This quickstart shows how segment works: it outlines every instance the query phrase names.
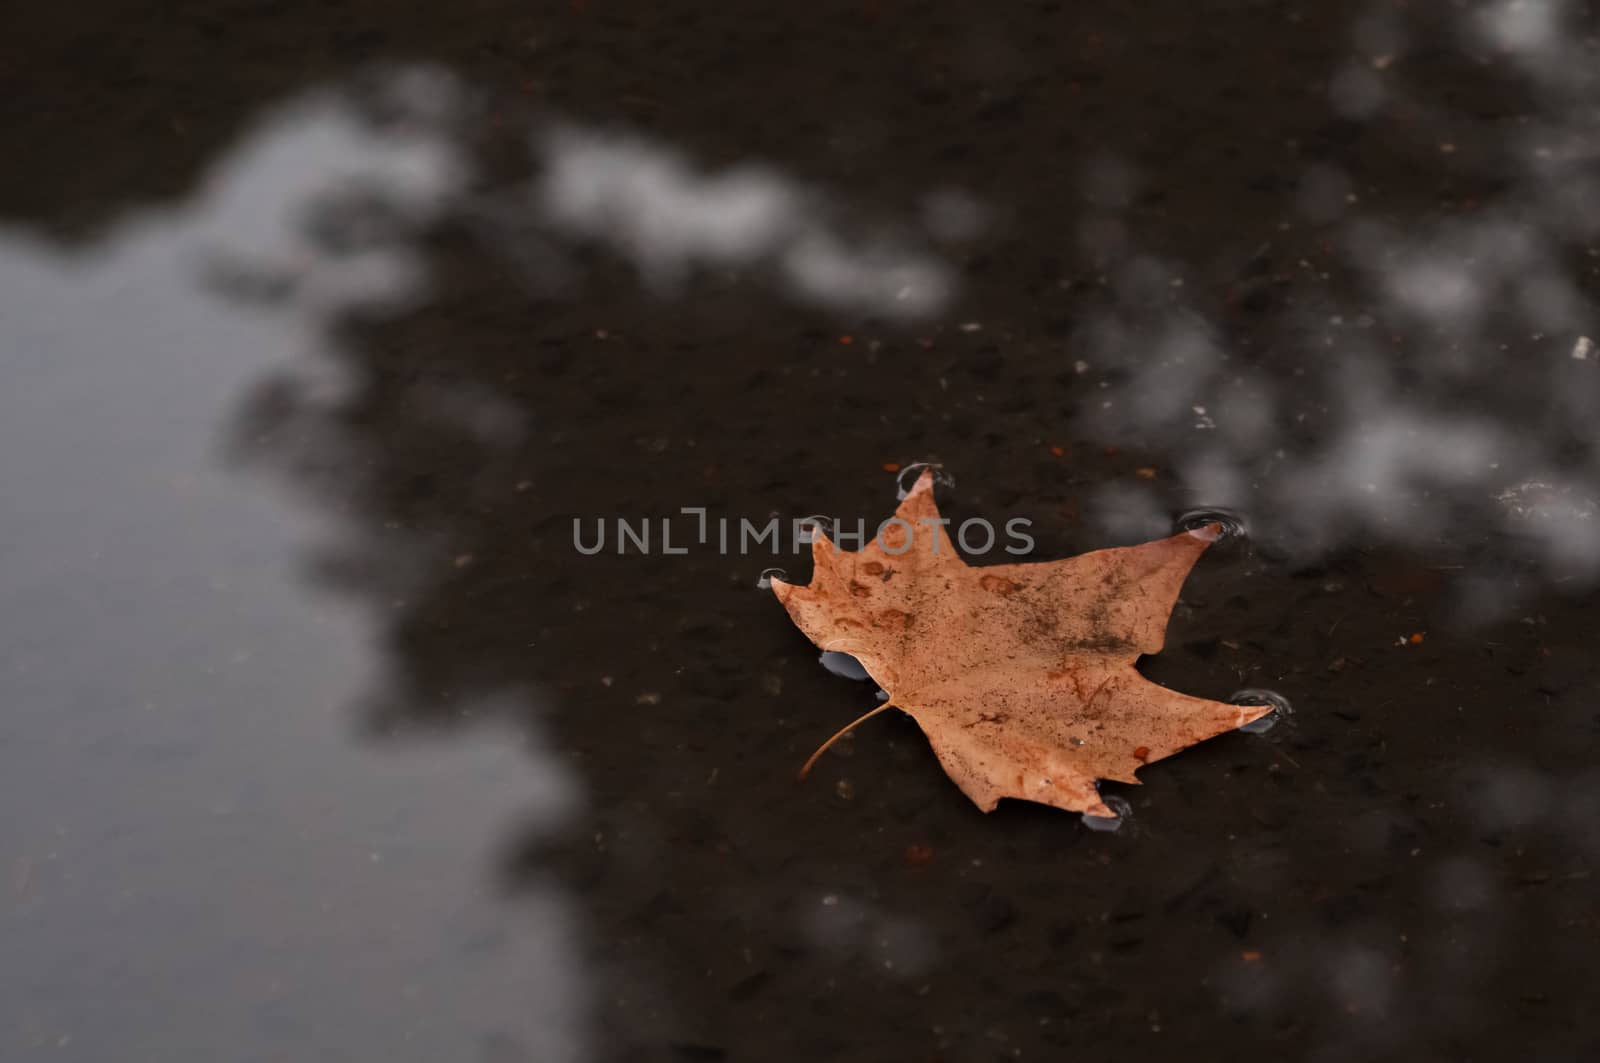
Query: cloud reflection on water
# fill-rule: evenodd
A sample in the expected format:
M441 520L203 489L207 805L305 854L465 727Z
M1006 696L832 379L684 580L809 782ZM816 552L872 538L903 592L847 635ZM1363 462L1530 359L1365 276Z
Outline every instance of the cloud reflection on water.
M1171 461L1195 502L1239 506L1268 537L1299 530L1302 552L1460 533L1462 515L1536 543L1554 578L1570 575L1594 556L1592 461L1546 430L1585 433L1587 366L1568 356L1572 335L1530 349L1519 339L1530 328L1583 329L1589 309L1573 276L1568 232L1593 232L1593 212L1570 212L1573 187L1530 141L1519 146L1527 178L1481 215L1394 226L1368 215L1354 171L1321 162L1294 181L1296 210L1334 236L1324 257L1268 262L1282 248L1263 249L1258 295L1346 268L1359 287L1321 292L1284 316L1298 331L1275 359L1241 351L1227 323L1189 294L1198 273L1172 252L1142 253L1125 212L1141 190L1133 166L1110 161L1086 168L1097 216L1084 220L1081 239L1108 272L1113 309L1088 315L1067 360L1094 359L1077 429L1096 438L1129 435ZM135 427L166 412L176 424L234 401L247 374L289 372L292 385L276 394L303 416L263 447L290 461L339 517L304 538L356 561L439 587L480 561L429 555L458 525L450 494L429 502L417 527L365 496L413 496L414 452L381 460L414 422L431 459L442 437L469 436L468 458L501 456L530 440L525 409L494 394L496 359L436 349L422 388L392 366L411 351L388 332L348 359L328 327L356 307L401 317L428 285L420 232L460 208L464 174L446 139L377 137L322 96L268 124L214 171L196 214L146 218L110 242L107 263L61 265L33 246L12 256L18 293L60 289L67 299L43 298L18 328L104 354L82 382L41 375L41 388L155 388ZM662 142L572 126L538 143L543 170L505 243L530 235L533 259L575 271L581 247L598 244L636 266L646 286L668 295L685 293L698 272L752 269L799 303L833 312L938 317L953 276L913 235L875 237L875 223L844 222L819 192L769 167L704 168ZM480 582L435 608L411 612L403 594L360 597L388 636L411 620L461 677L499 679L494 647L452 643L434 622L494 591ZM1399 43L1384 41L1382 54L1353 54L1328 89L1346 120L1370 119L1407 102ZM1336 987L1334 1014L1351 999L1394 1015L1411 995L1380 970L1388 952L1330 939L1313 974ZM839 927L805 924L845 954L897 958L913 969L937 957L919 925L896 918L870 939L878 907ZM595 891L652 891L670 911L674 885L701 884L712 865L696 862L743 809L698 809L702 832L676 864L653 852L632 866L678 875L657 893L649 883ZM580 1008L585 992L572 941L558 935L542 954L559 1008ZM1107 520L1164 524L1164 510L1147 494L1118 485L1098 500ZM982 213L949 198L930 201L923 224L939 239L970 238ZM363 370L383 384L405 380L385 422L344 401ZM666 802L642 772L616 818L667 824ZM116 337L75 335L74 307L103 300L116 309ZM216 352L185 361L184 338L197 335L238 360L238 375L220 381L200 374ZM188 289L189 271L204 268L210 284L247 298L248 311L200 304ZM450 705L450 721L542 711L521 703ZM89 511L107 522L152 509L131 489ZM133 432L116 440L140 486L140 462L166 472ZM33 546L65 556L59 537L93 534L60 519ZM739 897L764 899L771 867L752 865ZM285 364L284 350L314 352L343 371ZM21 450L47 437L70 450L71 436L46 436L33 413ZM643 609L652 620L682 615L684 597ZM204 402L159 394L170 385L211 389ZM682 741L674 734L654 750L676 770ZM1456 382L1503 403L1453 402ZM1579 147L1578 127L1553 115L1549 128ZM480 467L451 455L447 470L470 479ZM753 748L719 729L717 749ZM472 531L493 542L504 527L487 521ZM138 374L115 376L113 357L139 365ZM452 377L457 357L484 376ZM567 589L551 583L553 607L565 608ZM698 703L713 717L720 686ZM421 652L394 636L390 653ZM424 320L417 348L437 339ZM484 767L470 760L451 784ZM1517 363L1498 345L1517 339ZM1530 503L1528 483L1550 485ZM614 460L614 439L594 446ZM516 1038L496 1033L497 1053Z
M440 1060L491 1049L500 1059L585 1059L589 998L580 915L559 883L525 882L511 921L487 871L502 830L556 832L577 815L580 787L531 726L509 739L496 728L445 748L348 743L348 703L386 680L379 623L305 586L303 556L356 537L345 512L295 501L224 466L218 448L261 376L291 371L343 395L330 321L354 310L403 309L427 281L412 236L454 201L466 167L435 130L376 129L335 93L313 93L270 112L213 166L187 205L128 218L96 242L66 250L0 233L0 314L7 338L7 387L0 391L0 494L28 502L8 518L0 581L8 606L0 649L2 799L19 814L0 825L10 902L0 933L9 991L0 998L0 1021L10 1050L49 1050L65 1058L223 1058L239 1055ZM328 201L381 206L385 224L335 255L314 220ZM473 702L462 713L501 721L514 714Z
M818 193L768 167L747 165L716 173L699 173L682 154L664 145L633 136L609 135L568 125L555 127L536 141L544 169L534 197L540 217L556 231L572 238L599 241L633 262L649 286L664 296L678 293L694 269L759 268L773 274L794 298L836 310L877 313L887 318L921 318L937 312L951 296L954 282L948 267L913 241L886 231L862 236L831 218L829 203ZM981 227L980 208L948 192L930 202L928 222L938 231L965 237Z
M1093 390L1078 403L1079 416L1105 437L1163 455L1183 480L1183 502L1246 510L1262 536L1305 560L1353 543L1494 543L1489 552L1503 561L1531 554L1541 560L1546 580L1592 580L1600 570L1600 521L1595 518L1600 452L1592 426L1600 407L1600 366L1588 336L1600 329L1591 295L1600 251L1586 243L1600 230L1600 201L1591 167L1573 153L1594 78L1562 26L1566 8L1552 0L1510 0L1487 11L1462 38L1467 47L1494 46L1499 76L1530 76L1549 105L1507 126L1504 136L1457 145L1459 116L1429 98L1427 80L1408 77L1407 28L1379 8L1357 21L1349 64L1333 78L1334 105L1349 121L1395 124L1418 152L1438 151L1443 174L1439 209L1400 219L1367 207L1365 197L1384 193L1324 161L1311 161L1297 182L1301 222L1280 224L1281 239L1261 246L1236 283L1234 313L1262 313L1275 320L1268 341L1187 293L1187 264L1142 253L1122 210L1142 176L1124 164L1096 166L1085 177L1084 194L1097 208L1082 230L1112 300L1080 323L1071 355L1088 359ZM1108 484L1095 510L1116 516L1115 535L1132 532L1129 490ZM1478 200L1451 189L1475 181L1493 181L1495 194Z

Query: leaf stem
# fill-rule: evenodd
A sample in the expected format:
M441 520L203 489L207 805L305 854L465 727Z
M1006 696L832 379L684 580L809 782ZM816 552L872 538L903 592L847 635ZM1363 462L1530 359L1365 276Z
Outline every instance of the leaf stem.
M797 773L797 781L803 781L808 775L815 763L825 751L846 734L868 719L894 706L892 700L879 705L846 725L830 737L814 752Z

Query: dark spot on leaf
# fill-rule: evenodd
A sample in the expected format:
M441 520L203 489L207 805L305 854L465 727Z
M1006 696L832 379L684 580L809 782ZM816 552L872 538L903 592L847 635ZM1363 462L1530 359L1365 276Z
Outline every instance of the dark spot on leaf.
M885 609L876 614L875 621L877 626L887 628L898 628L907 630L911 627L913 618L910 614L898 609Z
M1009 595L1021 589L1020 585L1002 576L987 574L980 578L980 585L984 590L1003 595Z

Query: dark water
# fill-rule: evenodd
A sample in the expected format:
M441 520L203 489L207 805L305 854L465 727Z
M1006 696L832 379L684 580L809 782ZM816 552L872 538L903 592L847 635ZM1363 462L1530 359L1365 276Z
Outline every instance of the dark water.
M0 278L0 1058L83 1060L512 1060L1591 1059L1600 1048L1593 1003L1600 929L1600 679L1591 660L1600 541L1596 504L1600 227L1596 12L1561 0L1491 4L1037 3L1001 10L887 0L743 10L493 2L471 5L35 5L4 16ZM773 564L803 578L806 561L693 543L694 519L883 518L895 503L891 464L939 460L958 482L941 500L956 520L1028 518L1040 560L1163 534L1185 509L1228 506L1251 530L1198 565L1148 676L1202 697L1266 687L1291 699L1296 714L1265 735L1230 734L1145 769L1119 832L1015 802L983 816L946 779L909 718L875 718L795 786L793 770L826 734L872 705L871 688L832 674L755 580ZM574 550L573 519L673 519L678 554Z

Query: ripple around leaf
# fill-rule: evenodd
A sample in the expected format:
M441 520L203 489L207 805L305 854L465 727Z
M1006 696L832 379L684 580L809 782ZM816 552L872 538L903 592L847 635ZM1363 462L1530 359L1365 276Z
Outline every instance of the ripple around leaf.
M1293 715L1293 707L1287 698L1271 690L1256 688L1247 688L1236 692L1228 698L1228 703L1239 705L1269 705L1274 710L1269 714L1242 726L1239 730L1252 734L1262 734L1271 730L1281 721Z
M924 470L932 470L936 486L947 490L954 489L956 481L953 476L944 470L941 463L917 461L909 464L900 469L896 477L897 493L897 501L904 501L911 490L907 486L908 477L913 485Z
M1215 524L1222 528L1222 541L1230 541L1248 536L1248 527L1243 517L1228 510L1219 508L1202 507L1189 510L1177 517L1174 523L1175 532L1191 531Z
M1093 831L1105 833L1117 832L1132 815L1131 805L1125 799L1115 796L1103 797L1104 805L1116 814L1112 816L1095 816L1084 813L1081 818L1084 826Z

